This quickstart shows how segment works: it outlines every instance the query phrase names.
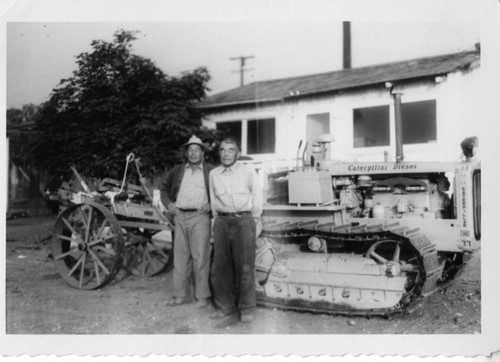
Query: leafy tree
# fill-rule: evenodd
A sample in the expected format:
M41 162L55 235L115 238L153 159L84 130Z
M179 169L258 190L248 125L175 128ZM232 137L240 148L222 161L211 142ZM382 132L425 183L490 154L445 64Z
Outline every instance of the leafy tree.
M115 33L112 42L96 40L91 43L92 51L82 53L76 57L77 68L70 78L61 80L43 107L38 125L40 137L31 149L37 163L56 176L68 174L70 165L75 165L81 174L91 177L105 177L122 178L126 157L131 153L141 160L141 172L147 176L156 176L178 161L179 154L178 149L193 133L200 134L202 113L196 106L206 95L209 74L206 68L199 68L190 72L184 72L178 77L168 76L150 60L131 53L131 45L137 33L121 30ZM207 130L201 130L205 133L212 134Z
M31 103L23 105L21 109L15 108L11 108L7 109L7 125L11 126L15 125L19 125L23 123L28 123L35 122L39 112L40 106Z
M18 125L22 123L23 121L23 113L21 109L15 108L11 108L7 110L7 125Z
M30 143L34 141L37 133L29 126L33 124L39 119L40 111L40 106L31 103L29 104L23 105L21 109L17 108L9 108L6 113L7 127L7 135L9 139L9 157L16 165L24 166L29 165L31 156L28 150Z

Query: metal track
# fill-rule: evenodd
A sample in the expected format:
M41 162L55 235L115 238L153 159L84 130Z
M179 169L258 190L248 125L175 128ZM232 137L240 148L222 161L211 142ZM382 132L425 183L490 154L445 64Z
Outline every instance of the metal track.
M324 310L320 311L334 314L371 316L369 315L387 316L404 311L409 306L420 297L430 294L437 289L437 282L441 278L443 267L439 261L435 245L424 235L420 233L419 229L410 229L396 222L388 224L366 225L358 223L353 223L337 226L332 223L321 224L315 220L305 222L276 224L272 223L265 224L261 237L271 238L279 243L291 243L304 244L310 236L315 236L325 240L329 251L334 250L340 245L344 245L358 253L365 254L371 246L378 241L391 240L402 243L412 250L419 260L422 269L417 283L408 294L404 296L397 307L385 310L380 309L367 311L346 311ZM261 304L276 307L281 307L287 309L304 309L284 306L280 306L272 301L264 298ZM314 313L319 310L309 310Z

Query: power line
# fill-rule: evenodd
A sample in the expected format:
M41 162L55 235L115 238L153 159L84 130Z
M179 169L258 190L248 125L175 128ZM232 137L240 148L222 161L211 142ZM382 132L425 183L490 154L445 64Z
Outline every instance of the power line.
M245 66L246 59L254 58L254 56L241 56L237 57L231 57L230 60L240 60L240 71L239 69L240 77L240 86L243 86L244 84L244 72L246 71L253 70L251 69L246 69L244 68ZM235 72L237 71L232 71Z

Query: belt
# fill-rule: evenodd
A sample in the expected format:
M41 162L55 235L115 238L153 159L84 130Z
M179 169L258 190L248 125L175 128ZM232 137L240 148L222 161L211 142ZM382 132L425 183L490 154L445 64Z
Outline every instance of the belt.
M180 208L178 209L182 212L196 212L200 210L196 209L186 209Z
M223 216L236 217L240 217L246 215L251 215L251 211L242 211L240 212L217 212L218 216Z

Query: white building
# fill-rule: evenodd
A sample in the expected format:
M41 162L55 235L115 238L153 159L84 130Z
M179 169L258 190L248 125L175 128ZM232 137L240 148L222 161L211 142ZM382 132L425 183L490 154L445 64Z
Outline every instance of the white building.
M269 162L270 166L295 166L299 141L308 142L308 148L304 159L309 160L312 141L322 134L329 133L336 139L331 146L331 158L341 160L380 161L384 160L384 151L388 151L392 160L395 154L395 128L394 101L390 91L402 93L403 146L405 161L456 161L460 155L460 143L464 138L478 134L480 102L480 51L467 51L458 53L359 68L347 69L326 73L257 82L214 95L205 100L201 106L207 115L203 125L224 131L240 140L243 155L247 155L256 160Z

